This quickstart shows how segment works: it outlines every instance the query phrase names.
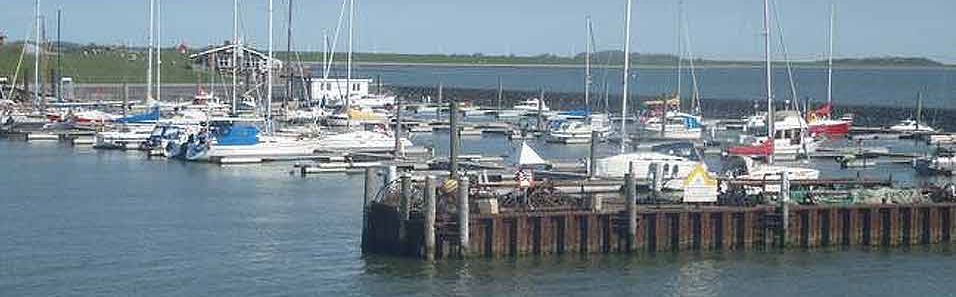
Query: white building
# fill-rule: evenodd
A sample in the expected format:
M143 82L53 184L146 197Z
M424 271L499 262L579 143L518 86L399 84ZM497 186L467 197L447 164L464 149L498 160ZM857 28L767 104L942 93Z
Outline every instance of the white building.
M348 95L352 97L365 97L369 95L369 88L373 79L352 78L350 81L344 78L330 78L326 79L320 78L313 78L311 81L311 92L313 100L330 100L337 101Z

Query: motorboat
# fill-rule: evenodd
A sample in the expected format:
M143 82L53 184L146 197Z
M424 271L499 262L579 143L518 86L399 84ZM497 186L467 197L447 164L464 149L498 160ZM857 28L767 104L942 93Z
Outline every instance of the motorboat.
M588 120L569 120L557 121L549 130L545 140L552 143L562 143L566 144L581 143L589 143L591 140L592 132L598 132L599 141L609 136L611 130L610 123L606 115L599 114L593 115Z
M673 111L669 111L663 119L659 116L653 117L648 117L644 122L643 130L647 133L656 133L660 138L669 139L692 140L701 138L702 132L701 118L698 116L682 112ZM663 125L663 135L660 134L662 130Z
M889 127L888 129L893 132L910 133L931 133L937 131L933 127L923 124L913 119L907 119L901 121L894 125Z
M518 103L513 106L513 110L525 113L531 113L535 114L541 111L550 111L550 110L545 103L537 98L533 98Z
M954 152L952 148L941 147L936 149L932 155L927 157L918 158L914 160L912 165L918 174L925 175L934 175L939 174L952 175L955 170L956 172L956 152Z
M603 178L622 178L630 170L629 166L633 163L635 179L651 179L653 173L658 170L662 171L663 186L668 189L682 189L684 181L694 170L698 166L703 166L706 170L706 165L702 160L701 153L692 143L686 142L663 144L652 147L650 151L642 151L620 154L596 160L596 169L595 176Z

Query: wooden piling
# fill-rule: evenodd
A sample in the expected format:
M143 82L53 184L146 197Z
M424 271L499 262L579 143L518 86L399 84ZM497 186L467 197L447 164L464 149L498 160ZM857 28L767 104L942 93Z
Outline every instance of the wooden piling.
M408 228L407 223L409 219L409 202L411 194L411 176L407 174L403 174L400 178L399 219L400 224L399 227L399 241L405 244L408 240Z
M426 176L424 184L424 195L425 199L424 212L424 258L428 260L433 260L435 255L435 231L436 209L436 199L435 176Z
M628 219L627 224L627 229L625 248L628 253L633 252L635 248L635 240L637 232L636 190L634 172L635 172L633 163L631 163L629 167L629 171L625 176L625 207Z
M458 182L458 194L459 202L458 209L460 248L460 255L463 257L467 257L469 253L470 236L469 235L470 230L469 226L470 222L469 217L469 181L468 177L462 177Z
M596 160L596 156L597 146L599 139L599 131L592 131L591 133L589 153L588 162L588 171L587 171L589 179L593 179L595 176L597 168Z
M368 167L365 171L364 193L363 202L363 208L362 212L363 216L362 221L362 229L361 246L363 253L368 251L368 211L369 203L375 190L373 183L374 182L373 178L375 174L375 169Z
M403 132L402 104L401 96L395 97L396 107L396 121L394 134L395 138L394 140L395 144L394 150L396 158L405 158L404 148L401 141Z
M456 179L458 175L458 166L459 144L459 131L457 115L458 113L458 102L452 99L449 103L450 107L449 112L449 122L450 128L449 132L450 136L449 151L449 170L451 179Z

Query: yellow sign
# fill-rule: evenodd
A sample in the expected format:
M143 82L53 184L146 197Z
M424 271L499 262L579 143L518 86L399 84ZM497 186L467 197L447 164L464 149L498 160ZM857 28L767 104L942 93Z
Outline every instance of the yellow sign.
M709 173L703 164L698 164L685 180L683 185L684 189L683 196L683 202L704 202L704 203L717 201L717 181Z

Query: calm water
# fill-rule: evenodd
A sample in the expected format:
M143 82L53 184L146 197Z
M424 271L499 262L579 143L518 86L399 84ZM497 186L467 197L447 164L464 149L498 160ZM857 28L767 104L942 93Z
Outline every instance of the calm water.
M436 263L380 257L363 257L359 251L362 175L330 175L303 177L288 174L292 164L279 164L225 167L161 160L146 160L140 153L110 152L64 146L56 143L40 144L0 140L0 222L0 296L507 296L587 295L592 296L740 296L749 295L800 296L954 296L956 285L950 279L956 271L952 247L942 246L879 250L865 249L672 255L668 253L637 257L609 256L452 261ZM511 152L512 145L494 138L465 138L464 152ZM536 145L545 158L583 158L588 146L555 147ZM418 143L431 143L430 136L416 138Z
M923 92L925 107L951 107L956 100L956 69L835 69L833 76L833 97L837 104L916 108L916 92ZM387 84L436 86L440 82L447 86L455 87L496 89L499 75L506 89L523 90L536 90L541 88L559 92L583 92L584 73L582 68L536 67L446 67L424 66L362 66L357 69L357 74L372 77L380 76ZM764 68L717 68L697 69L701 97L705 99L754 99L765 100ZM650 96L673 92L677 86L675 70L663 68L639 68L633 71L630 92ZM793 70L798 99L809 98L818 102L826 101L826 68L801 68ZM595 69L592 75L592 89L597 93L603 92L605 79L613 94L619 94L622 74L620 69ZM779 100L791 99L791 94L786 68L775 68L774 79L774 92ZM684 94L691 94L690 75L685 72L683 82ZM344 75L343 70L336 70L334 75Z

